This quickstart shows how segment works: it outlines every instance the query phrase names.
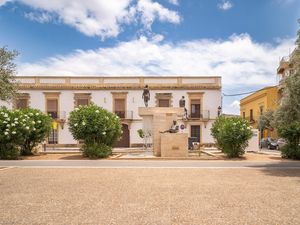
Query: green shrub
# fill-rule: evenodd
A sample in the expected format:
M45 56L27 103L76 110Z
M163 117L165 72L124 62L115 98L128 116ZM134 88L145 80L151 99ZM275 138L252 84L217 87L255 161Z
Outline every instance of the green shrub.
M20 110L23 115L26 119L26 123L29 128L25 130L24 135L24 140L20 147L21 147L21 154L24 155L28 155L32 154L32 151L34 147L35 147L45 139L49 133L51 129L51 118L50 116L43 113L39 110L38 109L26 108L28 109L24 109Z
M112 154L112 147L110 146L105 145L104 143L85 143L82 147L83 156L91 158L105 158Z
M300 159L300 145L299 147L300 139L300 122L296 121L293 122L279 127L278 128L278 132L280 136L287 140L287 144L280 148L282 155L283 158L298 159Z
M4 108L0 108L0 139L1 159L16 159L21 151L22 154L31 154L32 149L46 137L50 130L51 126L51 118L47 115L43 114L40 110L34 109L10 110Z
M20 154L20 152L18 148L15 144L11 144L7 143L9 144L1 144L0 147L0 159L13 160L18 159L18 158Z
M18 148L20 144L24 141L23 133L26 129L26 120L23 116L19 110L11 111L4 107L3 107L1 108L0 109L0 149L1 153L0 158L3 159L17 159L19 154L19 150Z
M118 117L113 113L111 113L104 109L94 104L92 104L85 106L80 106L70 113L69 122L69 129L73 136L77 140L83 140L86 147L91 146L102 144L110 147L118 140L122 133L121 123Z
M138 129L137 132L140 138L144 138L145 136L144 131L142 129Z
M226 117L221 116L216 119L211 129L211 133L215 140L217 145L229 158L238 157L244 154L244 150L248 145L248 141L252 136L253 134L249 125L248 121L245 120L239 117L224 118Z

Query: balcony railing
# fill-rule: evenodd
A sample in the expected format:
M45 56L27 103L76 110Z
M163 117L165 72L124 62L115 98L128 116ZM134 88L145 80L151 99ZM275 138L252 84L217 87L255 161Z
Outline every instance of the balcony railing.
M44 113L49 114L47 115L51 116L51 118L56 120L57 119L66 119L66 112L64 111L49 111Z
M210 118L210 111L208 110L199 110L201 111L189 112L188 111L187 118L187 119L194 120L209 120Z
M121 119L127 119L132 120L133 118L133 111L114 111L115 114Z

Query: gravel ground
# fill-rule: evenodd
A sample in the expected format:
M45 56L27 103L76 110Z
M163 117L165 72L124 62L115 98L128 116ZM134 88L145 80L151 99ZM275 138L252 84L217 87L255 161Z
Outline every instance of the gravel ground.
M51 169L11 168L4 170L0 170L0 224L69 224L115 224L119 225L128 224L132 225L155 224L167 225L172 224L256 224L289 224L293 225L300 224L300 169L187 169L93 169Z

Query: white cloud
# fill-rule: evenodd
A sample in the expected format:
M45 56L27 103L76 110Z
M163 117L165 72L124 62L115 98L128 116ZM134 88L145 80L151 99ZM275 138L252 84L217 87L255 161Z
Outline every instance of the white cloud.
M179 0L168 0L169 2L170 3L174 5L179 5Z
M233 4L228 0L222 0L218 5L219 9L224 10L228 10L233 7Z
M116 37L122 30L122 25L133 23L142 23L147 29L151 29L151 24L156 20L163 22L178 23L180 22L180 17L177 12L168 9L158 3L151 0L84 0L86 1L78 0L53 0L49 1L31 0L0 0L0 6L9 1L22 3L29 6L33 9L33 14L27 14L27 18L37 21L45 22L46 18L43 19L43 14L47 13L47 20L50 21L48 17L53 16L57 17L59 21L73 27L88 36L98 36L103 39L109 37ZM36 13L42 13L37 18Z
M49 13L35 12L28 12L30 13L25 13L24 15L27 19L41 23L47 23L52 21L53 19L53 18Z
M163 36L157 35L150 40L144 37L128 42L122 42L115 47L107 48L100 48L96 50L78 50L68 55L49 58L37 63L20 65L20 74L25 75L93 75L103 74L108 75L211 75L221 75L223 78L223 84L227 87L232 87L242 85L246 86L259 85L270 85L274 84L276 80L275 76L279 58L294 46L293 40L283 40L275 46L267 44L255 43L248 34L232 35L228 40L213 40L205 39L176 43L162 43Z

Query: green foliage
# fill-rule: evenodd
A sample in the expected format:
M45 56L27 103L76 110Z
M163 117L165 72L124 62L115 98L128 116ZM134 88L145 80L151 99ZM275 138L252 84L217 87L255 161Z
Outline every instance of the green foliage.
M274 112L270 110L269 110L265 112L259 117L257 124L258 122L257 126L259 130L263 130L267 129L272 130L274 126L273 124L274 118Z
M77 140L83 140L86 146L96 144L103 144L108 146L112 146L117 139L121 136L122 132L121 124L119 118L113 113L111 113L104 109L94 104L91 104L87 106L80 106L70 113L69 122L69 129L73 136Z
M287 144L280 149L282 153L282 157L286 158L299 159L300 159L300 145L299 147L300 139L300 122L298 121L292 121L294 122L279 127L278 130L280 136L287 140Z
M27 125L29 128L24 134L24 140L22 144L21 145L21 154L23 155L27 155L32 154L32 151L34 147L35 147L45 139L49 133L51 129L51 118L50 116L43 113L39 110L37 109L28 108L26 109L22 109L21 112L26 119L27 121Z
M282 156L287 158L300 159L299 151L300 127L300 79L300 31L298 31L298 37L296 42L297 46L292 56L291 60L291 64L294 72L287 77L284 81L284 88L283 97L280 105L275 115L275 124L278 129L279 135L287 140L287 145L282 148ZM300 19L298 22L300 23Z
M2 47L1 49L0 47L0 100L7 101L11 100L12 98L16 96L17 92L17 85L15 81L16 68L16 64L13 61L18 54L16 51L9 51L6 47Z
M17 158L19 154L19 148L23 154L31 154L32 149L40 142L45 139L50 130L51 120L49 116L44 114L39 110L34 109L14 110L9 110L5 108L0 108L0 139L1 159L8 159Z
M214 137L219 148L221 148L224 153L230 158L239 157L244 154L244 149L248 146L248 141L252 136L253 134L249 125L249 122L239 117L224 118L226 117L221 116L216 119L211 129L211 133L213 137Z
M93 159L96 158L105 158L112 154L112 147L104 144L105 143L85 143L82 147L83 156L88 157Z
M140 138L144 138L145 134L144 136L144 131L142 129L138 129L137 132Z

